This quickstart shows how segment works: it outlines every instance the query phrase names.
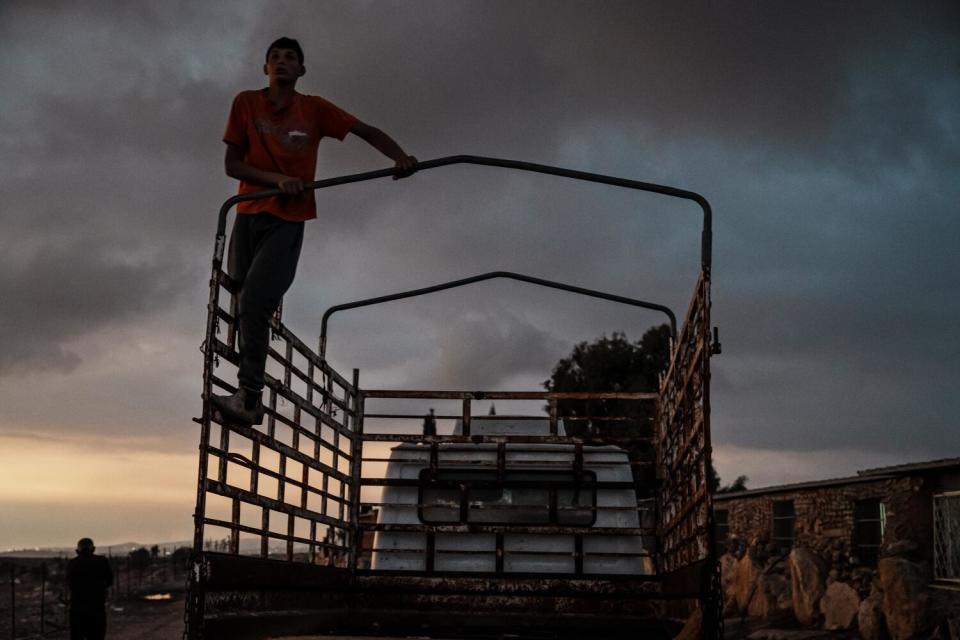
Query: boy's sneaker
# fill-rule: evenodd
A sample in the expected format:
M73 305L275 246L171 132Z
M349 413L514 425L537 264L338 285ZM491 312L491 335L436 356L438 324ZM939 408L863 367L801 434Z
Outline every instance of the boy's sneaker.
M220 411L222 418L246 425L262 424L265 413L262 401L262 393L251 391L241 387L231 395L212 395L211 401L215 408Z

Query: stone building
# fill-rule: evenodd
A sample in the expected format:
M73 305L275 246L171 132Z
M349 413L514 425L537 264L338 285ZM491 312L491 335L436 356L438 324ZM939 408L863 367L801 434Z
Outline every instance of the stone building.
M859 471L856 476L719 494L714 497L716 533L721 556L727 613L798 622L803 625L837 629L858 629L862 638L960 638L960 457Z

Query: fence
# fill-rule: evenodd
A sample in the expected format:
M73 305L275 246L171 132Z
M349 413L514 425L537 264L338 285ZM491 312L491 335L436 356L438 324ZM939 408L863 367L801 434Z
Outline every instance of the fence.
M22 640L45 637L68 629L68 600L69 590L66 584L66 558L24 558L3 560L0 564L0 639ZM176 553L153 558L143 563L132 557L110 558L113 571L113 585L108 592L107 606L120 606L128 600L159 591L182 590L186 575L186 554Z

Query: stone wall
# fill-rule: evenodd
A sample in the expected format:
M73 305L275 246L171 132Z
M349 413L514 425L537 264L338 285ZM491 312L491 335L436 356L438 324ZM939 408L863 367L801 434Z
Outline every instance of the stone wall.
M941 631L960 620L960 592L934 593L929 587L932 571L932 493L937 484L919 475L843 483L821 483L811 487L749 495L716 496L715 508L728 510L728 554L721 558L726 613L774 620L782 618L811 627L858 630L860 637L871 640L952 637ZM857 500L880 498L885 506L886 522L880 561L873 565L862 562L855 554L854 527L854 505ZM771 543L773 527L773 501L792 500L794 504L794 547L786 556Z

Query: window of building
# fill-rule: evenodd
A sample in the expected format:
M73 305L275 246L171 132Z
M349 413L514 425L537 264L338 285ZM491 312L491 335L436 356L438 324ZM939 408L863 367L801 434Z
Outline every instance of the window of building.
M591 471L583 472L578 483L572 473L539 471L507 472L502 483L498 483L496 471L473 471L447 470L438 472L434 481L429 480L429 470L422 470L421 477L419 517L423 523L444 524L464 523L508 525L541 525L590 526L596 521L596 475Z
M859 564L872 566L877 564L883 539L886 523L885 506L879 498L858 500L854 504L854 533L853 540L854 551Z
M960 581L960 492L952 492L934 496L934 575L936 579L941 580Z
M794 527L795 519L794 502L790 500L773 501L773 531L772 540L780 552L786 552L793 546L794 538Z
M721 555L727 552L728 548L729 528L728 522L729 514L727 509L715 509L714 513L715 535L717 554Z

